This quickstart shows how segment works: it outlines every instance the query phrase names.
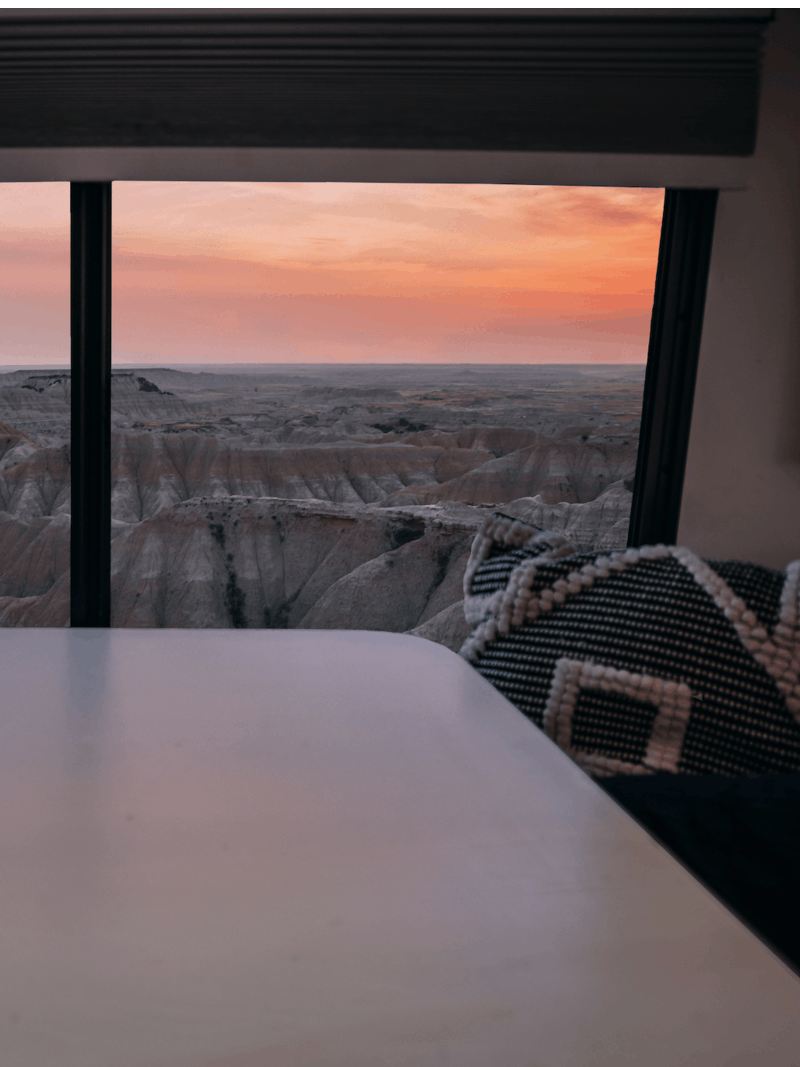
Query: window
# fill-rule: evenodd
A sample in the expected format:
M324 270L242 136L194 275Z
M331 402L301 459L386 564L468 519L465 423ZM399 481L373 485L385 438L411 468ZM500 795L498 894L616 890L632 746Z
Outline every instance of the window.
M566 531L580 548L625 547L663 192L504 186L192 183L116 183L114 187L114 289L112 625L415 629L459 642L461 583L472 538L485 517L499 506L530 521Z
M0 303L3 325L0 334L0 626L65 625L69 619L70 470L69 465L70 420L69 183L0 184Z
M474 533L495 507L569 534L581 549L625 547L664 191L500 186L217 183L114 183L114 369L112 375L112 625L414 629L459 645L464 627L460 605L463 574Z

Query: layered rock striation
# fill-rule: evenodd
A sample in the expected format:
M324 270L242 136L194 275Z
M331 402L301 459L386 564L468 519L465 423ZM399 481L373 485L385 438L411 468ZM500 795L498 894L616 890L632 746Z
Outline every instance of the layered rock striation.
M476 505L501 505L517 498L539 495L544 503L580 503L595 499L608 486L630 474L635 463L636 441L627 437L596 435L576 444L573 437L546 438L531 431L504 431L495 433L413 434L402 443L394 439L377 443L343 442L328 445L272 448L252 447L247 441L199 434L119 433L112 436L112 505L114 517L125 522L140 522L177 503L203 495L224 498L235 496L269 496L357 505L410 506L452 501ZM23 519L69 511L69 448L65 446L35 449L29 441L26 454L0 475L0 508Z
M625 482L635 468L638 426L631 403L639 386L616 371L574 378L590 393L577 403L562 370L536 370L539 392L526 383L532 369L493 368L491 373L427 369L325 370L196 375L174 370L115 372L112 378L112 476L114 624L127 626L346 627L411 631L457 648L467 634L461 610L461 580L472 537L486 513L496 509L565 534L580 548L623 546L631 502ZM0 383L0 625L67 625L69 615L70 375L62 372L12 372Z
M30 521L36 518L53 516L64 513L69 514L71 506L70 489L70 451L67 445L34 449L19 461L0 471L0 509L23 521Z
M36 452L38 447L29 435L12 426L0 422L0 471L15 466Z
M69 579L70 519L68 514L34 519L27 522L0 511L0 551L3 563L0 573L0 626L66 626L69 621Z
M237 497L225 499L200 497L165 508L140 523L114 522L112 550L113 626L169 627L355 628L413 632L457 650L469 632L462 610L462 579L474 534L490 509L450 504L405 508L366 509L329 502ZM26 522L0 512L0 539L6 564L0 583L0 625L67 625L69 616L69 516L63 512L55 517L39 517ZM535 525L566 534L579 550L592 546L610 549L624 547L632 494L619 482L591 503L547 505L538 497L512 501L502 510Z
M114 467L113 625L166 626L355 628L412 631L457 648L467 633L460 608L461 581L473 535L490 508L448 501L402 508L385 506L392 499L388 491L399 477L445 487L462 476L458 468L481 459L483 450L390 444L372 448L283 450L273 456L190 436L162 442L157 436L117 438ZM5 563L0 582L0 625L67 625L68 615L69 455L67 447L39 449L0 474L0 549ZM522 497L500 506L506 512L538 526L564 532L579 547L622 547L626 533L631 495L621 481L590 502L548 504L541 495ZM276 484L297 494L293 500L262 492ZM363 497L383 495L380 506L364 507ZM313 493L345 497L341 501L316 498ZM434 479L455 471L455 479Z
M483 518L483 512L456 521L440 514L438 509L387 509L369 512L347 506L276 499L235 497L224 501L203 497L178 504L121 532L112 545L113 625L152 627L364 628L403 632L428 620L460 597L463 575L473 536Z
M638 439L624 430L615 433L599 432L577 435L567 430L552 438L536 434L532 442L521 447L496 454L481 464L439 484L425 487L409 486L392 495L386 503L391 505L453 500L474 504L502 504L518 497L540 495L544 503L583 503L594 499L610 485L630 475L635 467ZM496 437L511 436L512 430ZM525 436L534 436L530 430Z
M612 550L626 547L633 492L628 489L626 482L622 480L611 485L595 499L585 503L572 504L568 503L549 504L544 501L541 495L512 501L502 508L503 513L539 528L562 534L581 552L595 549Z
M240 440L188 433L179 435L115 435L112 448L113 515L124 521L139 521L153 516L164 508L202 494L224 499L233 496L270 496L302 500L318 500L359 506L380 502L408 486L423 487L436 486L482 463L489 454L481 450L450 450L406 444L371 445L354 442L335 443L324 447L315 446L272 448L252 447Z
M32 435L69 438L71 417L71 378L69 372L59 374L5 375L13 383L0 387L0 421L12 424L16 429ZM124 426L154 424L159 425L165 421L194 418L199 407L206 406L201 403L193 403L163 390L144 376L125 372L114 372L111 381L112 424Z

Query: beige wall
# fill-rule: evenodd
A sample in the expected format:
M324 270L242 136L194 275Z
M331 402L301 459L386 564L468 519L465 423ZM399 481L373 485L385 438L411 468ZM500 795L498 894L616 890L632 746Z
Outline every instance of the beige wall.
M778 567L800 556L800 12L781 10L768 31L757 150L747 190L720 192L678 541L708 557L739 557Z

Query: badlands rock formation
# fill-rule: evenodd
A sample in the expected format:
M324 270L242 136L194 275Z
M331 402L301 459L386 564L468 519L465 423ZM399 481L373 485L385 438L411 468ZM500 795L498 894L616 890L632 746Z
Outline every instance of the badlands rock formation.
M453 500L474 504L503 503L518 497L539 494L546 503L578 503L594 499L611 484L629 475L635 467L638 439L626 430L613 433L599 431L579 435L567 430L554 437L536 436L526 447L495 451L492 458L464 473L427 487L409 486L393 494L386 503L391 505ZM506 437L513 437L515 431L506 431Z
M140 521L175 503L202 495L224 498L232 496L275 496L284 498L326 501L359 506L383 500L408 486L436 486L482 463L489 453L479 450L449 450L438 447L418 447L408 444L366 444L342 441L323 447L316 446L272 448L251 447L248 442L188 432L180 435L115 435L112 448L113 507L115 516L124 521Z
M232 497L226 500L202 498L175 505L138 524L115 523L112 547L112 626L175 627L365 628L403 632L436 619L442 611L461 599L463 575L472 540L487 511L461 508L455 517L438 507L365 511L351 506L277 499ZM0 588L0 625L67 625L69 616L69 515L21 521L0 513L0 538L8 557Z
M0 472L0 510L26 521L70 512L70 459L69 446L64 444L36 449L16 463L11 464Z
M70 377L68 373L36 374L27 375L18 372L3 377L14 380L0 387L0 419L13 425L17 430L45 437L68 437L70 432ZM153 422L194 418L195 406L168 392L164 391L144 376L131 373L113 373L111 383L112 423L125 427Z
M200 497L174 506L126 529L114 540L112 562L113 624L122 626L359 628L404 631L425 622L461 596L461 585L472 538L483 517L478 513L468 521L439 518L438 509L387 509L371 513L352 507L276 499L235 497L224 501Z
M69 436L70 404L69 376L65 374L44 376L40 381L37 375L30 383L28 374L18 372L2 376L3 383L0 387L0 420L23 432L36 435L40 438Z
M507 431L491 435L494 448L454 444L446 439L481 435L437 433L411 435L405 444L392 440L385 443L339 442L325 446L258 448L241 439L227 439L190 432L183 434L115 434L112 438L112 505L114 517L125 522L139 522L176 503L198 496L270 496L361 505L408 506L448 501L482 505L499 505L523 496L540 495L544 503L576 503L594 499L611 484L633 471L636 440L628 435L595 434L578 443L568 435L550 439L531 432ZM69 511L69 449L64 446L35 449L0 474L0 508L24 519ZM535 442L515 449L518 437Z
M37 446L28 435L13 427L0 422L0 471L16 465L26 459L37 451Z
M191 374L167 369L116 374L112 380L113 434L113 623L121 626L348 627L410 631L457 648L467 633L461 610L461 580L474 531L494 508L567 535L579 548L624 546L631 496L625 485L635 466L641 374L617 369L566 372L564 368L283 368L233 374ZM0 377L0 625L67 625L69 616L69 375L16 372Z
M140 523L114 522L112 552L113 624L122 626L363 628L413 632L457 650L469 632L462 610L462 579L474 533L491 509L448 505L398 509L362 509L346 505L264 498L198 498L166 508ZM8 561L0 583L0 625L66 625L68 621L69 516L63 513L53 518L39 517L27 523L0 513L0 539ZM502 511L537 526L566 534L579 550L624 548L632 494L619 482L594 501L583 504L546 505L539 497L511 501Z
M626 547L632 499L632 493L627 486L631 483L622 480L611 485L594 500L580 504L561 503L548 505L540 495L512 501L501 509L503 513L540 528L563 534L568 538L578 551L589 551L593 549L612 550Z

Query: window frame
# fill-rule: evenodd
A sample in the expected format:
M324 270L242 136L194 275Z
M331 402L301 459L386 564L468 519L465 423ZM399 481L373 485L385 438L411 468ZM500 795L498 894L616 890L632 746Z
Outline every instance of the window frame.
M110 587L111 554L111 183L70 183L71 408L71 428L70 627L110 627L111 604Z
M677 539L710 264L718 190L666 189L649 341L638 453L628 539L629 547L658 543L671 544Z
M72 516L70 582L70 626L109 628L111 615L111 250L112 182L72 182L71 189L71 395ZM628 544L673 543L677 534L713 235L717 190L666 189L658 260Z

